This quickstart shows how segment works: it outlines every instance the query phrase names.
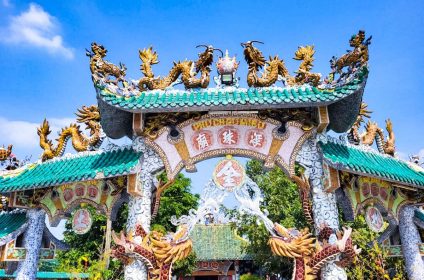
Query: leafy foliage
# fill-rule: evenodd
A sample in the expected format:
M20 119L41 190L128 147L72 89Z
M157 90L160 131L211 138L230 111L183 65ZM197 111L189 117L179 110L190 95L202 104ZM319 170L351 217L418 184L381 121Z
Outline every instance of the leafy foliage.
M256 160L252 160L247 163L246 170L247 175L255 181L261 189L264 195L263 210L269 213L268 217L273 221L278 222L287 227L303 228L308 226L304 218L299 197L298 189L296 185L290 181L280 168L275 168L268 172L264 172L262 162ZM278 275L276 274L291 275L292 265L292 259L286 258L273 255L268 244L269 234L263 224L258 226L256 218L246 215L239 217L240 221L237 226L240 234L246 237L250 242L245 249L248 254L252 257L256 266L260 267L264 273Z
M352 266L347 269L347 272L349 279L362 280L368 279L372 280L375 279L388 279L401 280L406 279L403 260L399 258L388 257L387 251L374 240L378 237L378 233L371 231L368 227L364 217L362 215L358 215L353 223L346 223L344 224L353 227L352 239L355 244L362 249L361 254L357 257Z

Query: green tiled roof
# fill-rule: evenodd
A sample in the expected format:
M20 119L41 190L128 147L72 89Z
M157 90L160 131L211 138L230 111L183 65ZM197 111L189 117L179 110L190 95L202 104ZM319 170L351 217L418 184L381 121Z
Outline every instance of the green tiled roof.
M243 251L243 247L247 242L236 234L229 223L222 225L196 225L190 235L193 242L194 250L198 261L219 260L239 260L250 259Z
M0 238L2 238L12 233L20 228L26 221L26 213L21 211L7 212L4 211L0 212Z
M36 277L38 279L73 279L77 276L80 280L80 278L85 278L83 279L89 278L89 274L87 273L79 273L75 274L62 272L46 272L38 271ZM1 269L0 272L0 278L12 278L16 277L16 272L12 275L6 274L5 270Z
M155 90L143 92L137 95L127 97L113 93L103 86L96 85L97 92L106 103L124 110L137 112L138 111L148 112L181 111L183 107L185 111L196 110L221 110L233 106L237 106L242 109L259 109L264 107L268 108L272 107L276 108L310 106L324 106L335 102L354 93L365 86L365 81L369 70L364 66L349 82L335 87L335 89L327 90L322 90L315 87L306 86L290 87L283 88L279 87L241 89L236 88L228 89L211 88L207 89L183 90Z
M375 177L388 181L413 186L424 187L424 170L417 166L414 166L408 162L385 155L373 150L366 150L356 146L346 144L330 139L326 143L320 142L325 161L334 168L340 170L345 170L353 173Z
M106 151L86 152L68 156L65 156L40 163L36 163L28 166L18 174L6 173L0 176L0 192L10 192L22 190L39 188L59 185L72 182L82 181L99 178L111 177L133 173L137 165L140 154L132 149L127 147Z

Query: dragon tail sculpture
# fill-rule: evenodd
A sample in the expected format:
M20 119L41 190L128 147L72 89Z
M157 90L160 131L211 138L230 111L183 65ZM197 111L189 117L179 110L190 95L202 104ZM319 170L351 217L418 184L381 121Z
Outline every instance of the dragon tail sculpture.
M341 259L340 264L345 266L351 263L356 255L360 253L359 249L352 245L351 237L350 237L352 229L343 229L343 234L337 232L337 241L333 244L329 244L329 238L332 233L332 229L325 227L320 230L328 234L320 236L326 238L323 243L322 247L316 242L307 229L300 231L293 229L287 229L275 222L274 227L274 235L270 238L269 242L272 252L276 255L293 258L295 263L292 280L310 280L318 278L318 274L322 267L329 261L334 260L336 256L341 255Z
M312 225L314 224L313 216L312 207L310 196L310 185L308 180L304 174L303 173L301 177L297 176L292 176L293 181L298 185L302 206L303 211L306 219L309 224Z
M80 127L76 124L72 124L68 127L63 128L59 135L56 146L53 145L52 141L48 139L48 136L51 132L49 122L45 119L37 132L40 138L40 147L44 150L41 158L43 161L63 155L68 141L72 138L72 145L76 151L80 152L98 148L101 144L103 140L103 135L100 123L100 115L97 106L88 106L90 107L83 106L76 114L78 123L84 123L90 131L90 136L86 136L80 131Z
M182 82L186 88L206 88L210 81L210 77L211 65L213 61L213 54L214 50L218 50L222 52L221 50L213 48L213 46L200 45L196 47L206 47L205 51L198 54L198 60L194 62L192 61L175 62L168 75L162 78L155 76L152 70L152 65L159 63L157 51L153 51L152 47L145 49L139 51L139 57L141 60L141 70L144 76L139 81L138 86L141 91L160 89L164 89L177 82L177 81L180 76ZM202 73L198 79L197 77L198 73Z
M166 236L159 232L155 231L148 233L143 229L141 225L137 225L135 233L129 233L128 239L122 232L118 237L114 232L112 236L116 245L112 250L112 255L127 264L135 259L139 259L147 266L149 273L149 279L154 280L166 280L171 278L171 274L172 264L176 261L186 258L192 252L192 242L188 237L188 228L185 226L181 226L177 232L172 235L172 237Z
M244 53L245 59L248 64L248 69L247 82L250 87L268 87L272 85L281 77L289 77L289 73L285 65L284 61L279 59L278 56L270 57L268 61L266 61L261 51L252 45L255 43L263 43L258 41L249 41L241 44L244 49ZM257 76L259 71L261 68L266 67L261 77Z

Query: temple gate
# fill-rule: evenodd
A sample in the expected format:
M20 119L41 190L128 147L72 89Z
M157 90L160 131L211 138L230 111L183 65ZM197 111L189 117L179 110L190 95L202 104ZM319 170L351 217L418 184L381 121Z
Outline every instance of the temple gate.
M49 129L47 120L39 129L40 143L44 151L40 162L16 170L0 173L0 191L9 197L9 208L27 208L28 226L26 233L33 242L25 242L26 258L19 266L16 279L35 279L43 217L45 212L53 223L84 203L91 204L113 220L115 209L126 200L130 204L126 234L114 235L113 255L125 262L125 279L137 280L154 279L168 279L172 274L172 263L186 257L193 247L188 234L205 214L215 214L224 197L233 192L240 205L239 210L256 217L265 225L270 235L269 243L274 254L293 258L295 262L294 279L310 279L319 275L324 279L347 279L344 269L359 252L350 239L351 229L339 230L338 203L342 208L347 220L351 220L359 213L365 213L370 228L381 233L378 241L404 255L409 278L423 279L422 243L418 230L423 228L424 213L418 207L424 203L419 193L424 187L424 170L417 165L395 158L394 136L390 119L385 126L390 136L385 139L383 130L374 123L367 125L365 133L359 134L360 125L370 114L362 100L368 75L368 48L371 38L365 39L365 31L360 31L348 41L353 49L340 57L331 59L331 72L325 77L312 72L315 51L313 46L298 47L294 58L302 63L292 77L282 61L276 56L266 61L255 40L242 43L245 59L248 65L247 88L240 88L237 73L239 62L211 46L205 46L197 60L175 63L168 76L160 77L153 73L152 66L158 63L158 55L151 47L140 51L142 77L137 80L127 80L125 64L115 65L105 60L107 50L94 42L87 53L99 107L85 107L78 112L78 121L87 124L91 137L83 136L74 124L62 131L64 135L54 148L48 137ZM258 186L243 173L244 169L232 156L253 158L262 161L265 169L279 167L299 186L304 214L315 230L288 229L267 217L260 207L262 195ZM200 207L174 221L179 226L176 233L165 235L150 230L151 217L159 206L161 193L169 186L180 171L196 172L196 163L213 157L225 157L215 168L213 178L206 187ZM127 136L132 139L132 147L110 147L96 151L106 136L117 139ZM64 145L61 141L70 137L83 140L73 147L81 153L63 157ZM89 230L89 217L81 210L75 223L76 232ZM222 53L216 64L218 76L214 78L217 87L208 87L215 50ZM166 171L168 183L157 181L156 174ZM402 246L393 243L389 237L400 236ZM328 135L328 130L342 134L338 140ZM295 174L295 163L304 168L303 174ZM377 141L377 150L369 147ZM385 220L389 225L385 230L382 226ZM316 247L314 235L321 245ZM57 172L42 177L52 170Z

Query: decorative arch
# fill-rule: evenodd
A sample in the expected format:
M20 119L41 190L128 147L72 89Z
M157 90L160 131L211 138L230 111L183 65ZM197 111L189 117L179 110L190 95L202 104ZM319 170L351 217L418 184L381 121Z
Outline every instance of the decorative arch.
M49 189L39 202L39 207L45 210L52 226L57 226L61 219L68 217L73 210L77 208L82 204L89 204L108 217L111 217L115 205L120 199L122 194L121 190L125 188L126 184L126 180L117 180L114 178L111 179L101 180L92 180L63 185Z
M228 155L239 156L257 159L264 161L264 166L270 169L277 165L289 176L293 176L296 157L303 144L314 132L310 129L305 129L303 125L296 121L289 121L285 123L269 118L262 118L252 113L230 113L211 113L184 121L173 127L164 127L152 138L146 137L146 144L152 148L162 159L168 179L173 179L184 167L187 172L196 172L195 163L211 158Z

